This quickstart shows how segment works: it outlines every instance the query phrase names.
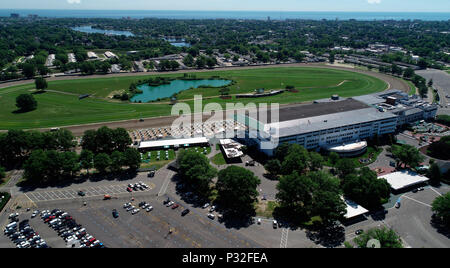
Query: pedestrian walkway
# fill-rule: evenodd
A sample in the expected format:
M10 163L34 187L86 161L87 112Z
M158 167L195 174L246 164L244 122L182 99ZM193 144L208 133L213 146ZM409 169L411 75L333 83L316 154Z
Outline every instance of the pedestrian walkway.
M71 199L82 198L77 192L82 191L85 193L85 197L93 197L98 196L120 194L128 193L127 189L128 185L126 184L119 184L117 185L107 185L78 188L77 189L73 188L64 189L48 191L37 191L29 192L25 194L29 199L35 202L49 201L60 200L67 200ZM150 183L149 188L142 190L136 192L144 192L152 189L156 186Z

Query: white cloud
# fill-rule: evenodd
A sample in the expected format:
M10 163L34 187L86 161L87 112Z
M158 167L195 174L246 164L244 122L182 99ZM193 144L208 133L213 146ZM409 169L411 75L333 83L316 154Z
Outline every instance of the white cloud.
M381 0L368 0L366 1L370 4L380 4L381 2Z
M67 3L72 4L80 4L81 2L81 0L67 0Z

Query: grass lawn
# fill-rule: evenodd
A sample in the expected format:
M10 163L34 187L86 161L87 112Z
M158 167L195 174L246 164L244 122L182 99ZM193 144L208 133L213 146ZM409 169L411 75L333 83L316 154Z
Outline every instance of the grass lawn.
M217 153L213 158L212 156L211 160L214 164L219 166L221 165L225 165L226 163L226 161L224 157L222 152L219 152L221 153Z
M376 160L381 153L383 149L381 148L379 148L377 152L374 147L368 147L366 152L363 155L355 157L349 157L355 164L356 167L363 167L368 165L376 161ZM326 156L324 156L325 164L327 166L332 167L334 166ZM373 155L369 162L363 164L359 162L359 159L368 159L371 154Z
M410 89L410 90L408 94L411 95L417 94L416 93L416 88L414 84L410 81L406 80L403 80L409 85Z
M2 210L9 200L11 196L10 195L9 193L5 192L0 192L0 211L2 211Z
M267 218L271 218L273 217L273 213L278 204L276 201L268 201L266 202L264 201L260 203L259 202L258 206L256 210L256 214L257 216L261 216Z
M126 90L131 83L150 77L150 75L137 77L94 78L57 81L49 82L48 92L34 95L38 103L38 109L25 113L14 113L17 109L15 102L16 97L21 94L34 92L34 84L23 85L0 89L0 129L20 129L61 126L112 121L162 116L170 114L172 106L164 103L135 104L128 102L111 101L106 97L115 91ZM338 94L343 97L347 97L374 93L387 89L387 84L379 79L363 74L348 71L320 68L299 67L285 68L276 68L221 71L211 71L195 73L198 78L208 78L214 75L222 78L237 81L234 85L230 87L230 94L253 92L256 88L275 89L283 88L287 85L293 85L300 91L296 93L288 92L275 96L253 99L234 99L224 100L219 97L219 88L202 88L183 91L178 94L178 101L188 103L192 110L194 95L198 94L212 98L203 100L203 105L213 102L217 102L225 108L225 104L238 102L246 104L250 102L257 103L278 103L282 104L303 102L329 97L333 94ZM81 100L77 99L79 94L91 94L94 96ZM158 75L166 77L179 77L183 75L177 74Z

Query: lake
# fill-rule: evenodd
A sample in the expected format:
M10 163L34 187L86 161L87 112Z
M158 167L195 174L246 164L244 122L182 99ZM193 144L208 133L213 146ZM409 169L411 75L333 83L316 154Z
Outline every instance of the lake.
M147 84L140 85L136 88L144 92L141 94L136 94L131 100L131 102L138 102L140 101L144 103L147 102L170 97L174 94L192 88L197 88L201 86L205 86L218 87L229 85L232 81L228 80L215 80L211 79L209 80L206 79L202 80L173 80L170 84L166 84L154 87Z
M73 27L70 29L77 31L87 33L97 33L109 35L123 35L128 37L133 36L134 36L134 34L128 31L109 30L107 30L92 28L92 26L82 26L80 27Z

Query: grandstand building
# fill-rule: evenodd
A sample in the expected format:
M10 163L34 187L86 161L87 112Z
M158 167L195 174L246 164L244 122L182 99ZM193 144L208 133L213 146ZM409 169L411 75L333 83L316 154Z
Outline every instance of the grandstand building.
M309 150L318 150L323 149L336 152L344 156L356 155L364 152L368 145L363 141L372 137L395 133L398 128L407 123L434 118L437 112L437 106L426 103L416 96L409 96L399 90L390 90L379 93L344 99L335 95L329 99L317 100L312 104L298 105L279 109L279 122L270 122L270 110L267 110L267 122L261 122L258 117L244 116L235 116L237 121L247 125L248 129L244 139L248 145L257 145L259 149L268 155L272 155L276 147L283 143L297 143ZM257 133L256 136L250 133Z

